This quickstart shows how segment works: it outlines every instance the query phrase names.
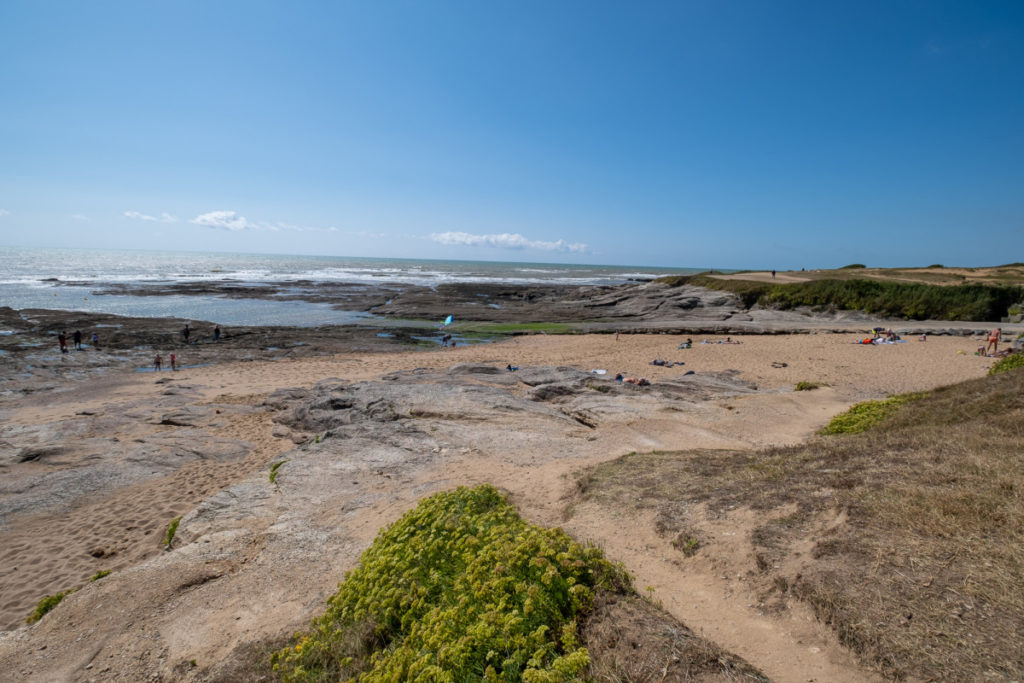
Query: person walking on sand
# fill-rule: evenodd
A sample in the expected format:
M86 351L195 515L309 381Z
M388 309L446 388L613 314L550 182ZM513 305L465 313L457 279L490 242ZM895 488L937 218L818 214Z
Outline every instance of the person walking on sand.
M774 279L776 278L776 271L777 270L773 269L771 271L771 278Z
M176 371L176 357L174 353L170 353L170 364L172 371Z
M58 341L61 353L63 354L68 352L67 343L67 337L65 332L61 331L58 336Z
M162 365L162 358L160 354L157 354L154 360L154 370L158 372L161 371Z
M998 346L1001 336L1001 328L995 328L989 333L987 346L985 350L988 355L988 350L991 346L992 351L991 355L995 355L998 351Z
M73 334L73 340L76 350L82 350L81 342L82 344L82 334L80 330L76 330Z

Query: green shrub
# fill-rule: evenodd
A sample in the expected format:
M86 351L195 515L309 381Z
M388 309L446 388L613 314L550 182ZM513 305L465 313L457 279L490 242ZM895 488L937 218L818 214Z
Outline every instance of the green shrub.
M988 375L994 375L1024 367L1024 353L1014 353L999 360L993 364L989 371Z
M90 576L89 582L94 582L103 578L111 574L113 572L110 570L100 570L95 573L91 578Z
M27 623L34 623L40 620L46 614L54 608L68 595L74 592L74 589L70 589L43 597L38 603L34 611L26 620Z
M855 404L847 411L836 416L821 430L820 434L849 434L862 432L881 421L893 413L902 404L925 397L926 393L920 392L889 396L885 399L868 401Z
M824 309L858 310L891 318L979 321L999 320L1009 308L1024 299L1024 286L969 284L950 286L862 279L824 279L794 283L776 284L737 280L725 280L700 275L687 278L689 284L732 293L738 296L747 308L758 305L786 310L800 306Z
M808 391L813 390L819 388L823 386L827 386L827 384L818 382L800 381L795 386L795 391Z
M170 548L181 520L181 516L172 519L165 533L164 540L164 544L166 548Z
M852 263L854 264L849 264L840 268L840 270L849 269L866 269L866 264Z
M357 680L367 683L389 681L580 681L589 662L589 652L577 643L577 618L590 608L596 588L623 588L628 582L621 570L607 562L596 548L580 546L559 529L544 529L524 522L495 488L486 485L438 494L427 499L379 535L328 602L327 612L313 621L309 633L297 634L293 645L274 654L272 664L284 681Z

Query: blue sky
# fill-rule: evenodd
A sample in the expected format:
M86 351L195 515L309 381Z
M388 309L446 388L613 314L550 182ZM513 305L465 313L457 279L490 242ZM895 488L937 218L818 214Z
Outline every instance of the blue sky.
M1024 260L1024 2L1004 2L553 2L57 2L4 0L0 13L0 244L746 268L930 265L987 265Z

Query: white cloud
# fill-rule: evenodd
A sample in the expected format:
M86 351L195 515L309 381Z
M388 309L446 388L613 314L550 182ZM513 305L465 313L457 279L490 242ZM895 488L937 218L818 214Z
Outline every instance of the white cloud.
M234 211L212 211L198 216L190 221L191 223L207 227L232 231L240 231L250 229L257 229L261 227L248 221L245 217L239 215Z
M172 223L177 222L177 218L167 213L161 213L160 217L144 214L137 211L125 211L123 215L126 217L146 221L155 222Z
M188 221L194 224L212 228L232 231L253 230L262 230L274 232L284 231L301 232L336 232L337 228L333 227L321 228L295 225L281 222L275 223L253 222L233 211L211 211Z
M432 233L429 238L438 243L446 245L471 246L485 246L510 249L535 249L545 251L550 251L580 253L587 253L587 244L577 243L570 243L563 240L551 241L531 240L518 233L511 233L475 235L463 232L446 232L444 233Z
M11 212L7 210L1 209L0 210L0 217L7 216L5 215L10 215Z
M75 214L70 216L75 220L86 222L91 222L91 219L87 216L83 214Z

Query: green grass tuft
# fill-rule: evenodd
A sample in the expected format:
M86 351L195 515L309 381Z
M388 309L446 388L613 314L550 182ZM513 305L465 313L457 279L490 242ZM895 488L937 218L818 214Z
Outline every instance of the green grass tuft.
M1024 353L1018 352L1003 358L993 364L989 371L988 375L995 375L1015 369L1024 368Z
M293 645L274 654L273 667L285 681L358 680L365 683L402 680L459 681L581 681L591 658L577 640L578 619L591 608L595 589L620 589L629 582L622 570L607 562L597 548L580 546L559 529L545 529L526 523L493 487L486 485L470 489L464 487L424 499L417 507L381 533L328 602L327 612L314 620L308 633L296 635Z
M283 464L290 460L286 459L285 460L279 461L273 464L270 469L269 478L270 483L275 483L278 470ZM317 444L319 441L319 435L317 435L316 440Z
M111 574L113 570L98 570L91 578L90 576L89 582L94 582L99 580Z
M181 516L173 518L165 532L164 543L165 548L170 548L174 538L182 517Z
M805 381L799 381L795 387L795 391L808 391L816 389L825 386L829 386L825 383Z
M43 597L38 603L33 613L26 619L26 623L34 623L40 620L46 614L53 609L68 595L74 592L74 589L70 589Z
M835 434L851 434L863 432L893 414L899 406L910 401L925 397L927 393L920 392L889 396L885 399L862 402L854 405L847 411L835 417L819 432L824 435Z

